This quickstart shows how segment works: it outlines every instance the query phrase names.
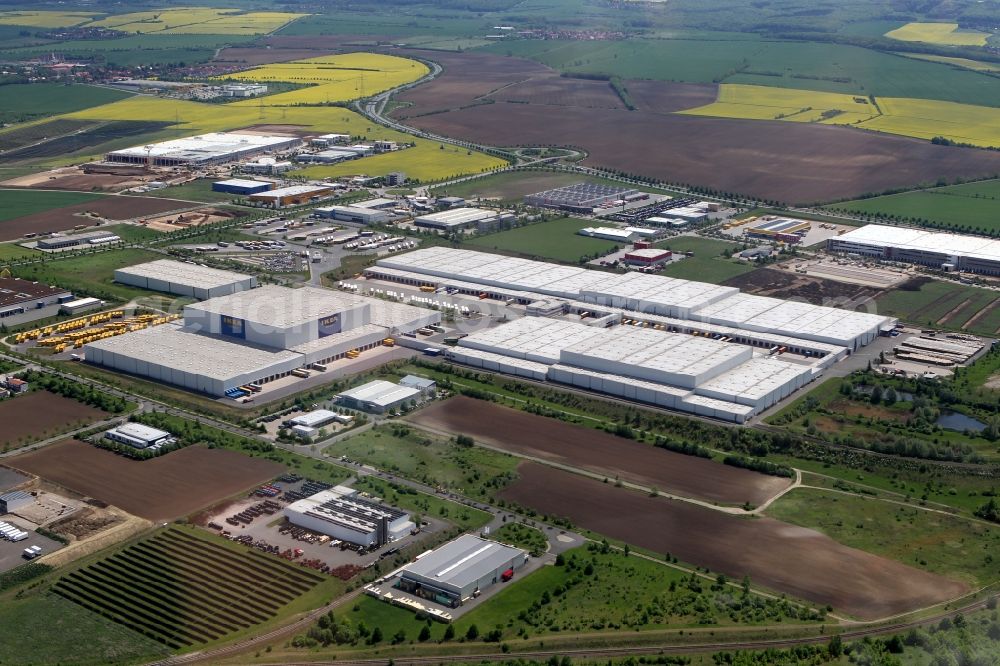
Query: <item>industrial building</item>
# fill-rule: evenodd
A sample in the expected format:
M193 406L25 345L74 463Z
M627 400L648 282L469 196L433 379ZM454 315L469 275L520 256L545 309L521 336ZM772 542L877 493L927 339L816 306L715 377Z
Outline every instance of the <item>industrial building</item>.
M137 423L130 422L104 432L104 437L112 441L129 445L135 448L144 449L172 442L173 438L171 433Z
M345 206L331 206L314 208L313 213L314 217L350 222L363 225L382 224L389 221L391 217L389 213L384 210L365 208L353 205Z
M705 323L835 345L855 350L871 342L884 330L891 330L897 320L889 317L741 293L737 288L634 272L615 274L573 266L565 266L480 252L442 247L432 247L378 260L375 267L365 272L385 279L437 286L476 285L480 292L507 294L526 303L549 296L647 314Z
M408 593L444 606L455 608L494 585L509 580L527 563L528 557L523 550L466 534L434 550L402 568L395 587Z
M984 237L956 234L920 229L874 225L867 225L827 240L829 251L866 256L888 261L911 263L946 270L954 270L993 275L1000 275L1000 241Z
M73 294L67 290L17 278L7 277L0 277L0 325L11 327L54 316L58 314L62 305L73 300Z
M595 208L607 207L621 201L635 200L649 196L639 191L631 188L592 183L579 183L529 195L524 198L524 204L542 208L550 208L572 212L588 214L593 213Z
M212 183L212 190L217 192L230 193L241 196L246 196L271 190L275 187L274 183L244 179L229 179Z
M489 228L496 225L505 220L513 220L514 216L509 213L477 208L459 207L419 216L414 219L414 226L448 232L453 231L459 231L471 228L482 229Z
M332 538L369 548L376 548L406 536L414 526L407 513L397 508L377 503L360 497L354 489L342 486L337 486L295 502L284 509L284 515L292 524Z
M114 270L114 278L116 282L145 289L195 298L205 300L235 293L257 287L257 277L168 259L163 259Z
M382 197L369 199L353 203L352 205L356 207L377 210L390 210L398 206L399 202L394 199Z
M161 142L145 146L139 146L108 152L105 157L105 162L167 167L201 167L249 159L265 154L287 150L299 146L302 141L296 137L259 135L225 132L205 134Z
M368 383L341 393L337 397L338 402L350 408L359 409L363 411L380 414L401 408L410 403L415 403L423 398L424 394L421 389L381 380L375 380Z
M59 312L61 314L75 315L84 312L102 307L105 303L104 301L93 297L86 297L65 302L61 306Z
M322 409L316 409L305 414L289 419L288 423L292 426L300 426L308 428L320 428L331 423L338 422L346 423L351 421L352 417L339 414L330 410Z
M302 153L295 156L295 161L302 163L329 164L334 164L343 161L355 159L359 156L356 151L340 149L327 149L322 151L314 153Z
M98 231L78 234L54 236L38 240L36 244L37 249L42 250L57 250L84 245L93 246L121 242L121 238L115 234L105 231Z
M411 375L406 375L399 381L399 385L419 390L423 395L428 396L432 395L436 389L436 382L432 379Z
M241 386L266 383L316 363L325 364L345 357L350 352L378 348L385 338L398 336L441 321L440 312L316 287L289 288L269 285L186 305L182 324L168 324L88 343L84 348L86 362L220 397Z
M785 243L794 244L801 242L802 238L811 228L811 223L803 220L781 217L773 217L769 216L751 224L743 233L750 238L778 241Z
M274 208L280 208L285 206L306 204L332 194L334 188L330 185L295 185L257 193L249 196L249 200L261 203Z
M625 263L635 265L647 267L652 266L657 266L670 261L672 257L672 251L658 248L637 248L629 251L625 253L624 258Z
M580 235L605 240L623 243L628 243L635 239L636 235L630 230L614 227L585 227L576 232Z
M272 175L279 175L295 168L291 161L284 160L280 161L270 157L261 157L257 161L244 163L239 167L240 171L249 174Z
M34 498L30 493L20 490L16 490L0 495L0 514L12 513L18 510L29 506L34 503Z
M348 134L341 134L329 133L311 139L309 144L319 147L327 147L332 145L345 144L351 140L351 136Z

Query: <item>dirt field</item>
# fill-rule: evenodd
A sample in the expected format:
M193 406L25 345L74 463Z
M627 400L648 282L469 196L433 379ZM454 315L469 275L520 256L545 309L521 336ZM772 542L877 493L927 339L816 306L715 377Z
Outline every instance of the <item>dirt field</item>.
M23 237L27 233L42 233L67 230L81 224L93 225L98 220L83 213L91 212L106 220L117 221L178 210L186 210L204 205L186 201L149 197L109 196L99 200L32 214L5 221L0 227L0 240L11 240Z
M631 441L591 429L465 397L456 397L446 401L434 403L408 418L414 423L456 434L466 434L483 443L514 453L573 466L649 487L655 487L664 492L724 504L760 504L789 485L789 480L749 471Z
M65 397L45 391L34 391L22 396L0 402L0 449L14 448L20 445L22 438L35 439L47 436L51 437L63 432L101 420L107 416L106 412Z
M59 189L81 191L103 191L110 192L119 191L143 183L142 179L132 175L98 174L88 174L75 167L70 167L32 174L11 179L0 184L11 187L22 187L44 189Z
M233 47L222 49L212 62L221 65L241 65L252 66L317 57L327 54L352 50L352 45L360 45L369 46L377 42L390 40L392 38L373 35L336 34L338 35L278 35L267 37L257 42L258 46L246 47Z
M988 176L1000 170L1000 155L994 152L934 145L926 141L862 131L841 126L672 115L668 112L709 103L714 97L714 87L664 82L625 82L639 110L628 112L619 105L606 108L596 102L596 90L607 84L560 77L546 66L524 59L474 53L430 53L401 49L399 55L423 55L444 65L443 75L398 97L410 105L395 111L396 116L428 131L499 146L552 145L580 147L590 153L586 163L675 182L707 186L725 192L748 194L764 199L803 204L850 197L947 178ZM517 101L532 103L511 103L519 88L532 93ZM562 105L556 114L552 109L553 99Z
M134 461L77 440L67 440L6 461L10 466L42 477L78 493L116 506L135 515L155 521L172 520L270 479L284 472L284 467L276 463L246 456L232 451L193 446L147 461Z
M847 307L866 302L879 294L879 289L852 284L770 268L763 268L726 280L723 285L738 287L742 291L752 294L786 299L791 298L803 299L814 304L841 307Z
M604 81L569 79L545 76L518 83L504 88L489 96L499 102L509 102L585 108L624 109L624 105L608 83Z
M230 219L233 217L233 213L213 208L205 208L193 213L187 213L179 215L173 214L153 217L146 220L146 228L163 232L172 232L181 228L194 227Z
M661 553L670 553L685 562L704 566L738 580L748 574L754 583L778 591L864 619L875 619L913 610L954 598L967 591L965 585L839 544L821 533L768 518L743 519L682 502L650 497L537 464L525 463L519 468L520 480L501 493L503 498L548 514L567 517L581 527Z

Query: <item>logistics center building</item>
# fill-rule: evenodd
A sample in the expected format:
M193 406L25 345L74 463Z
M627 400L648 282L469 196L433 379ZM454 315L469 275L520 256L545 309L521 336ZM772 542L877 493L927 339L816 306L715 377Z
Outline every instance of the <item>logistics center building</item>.
M290 288L270 285L185 306L183 323L164 325L89 343L83 348L87 362L216 396L225 396L227 391L250 384L261 384L286 376L297 369L338 360L353 350L361 351L379 346L385 338L409 333L441 320L440 312L314 287Z
M342 485L294 502L284 509L284 516L293 524L330 537L366 547L378 547L406 536L414 526L408 513L397 508L377 503L359 496L356 490Z
M941 269L965 271L993 275L1000 274L1000 241L983 237L948 233L910 228L893 227L881 225L868 225L828 239L828 251L862 255L884 260L918 264Z
M490 587L513 577L514 573L527 563L528 556L523 550L466 534L428 553L417 560L404 566L395 585L398 589L445 606L454 608Z
M188 296L203 300L231 294L257 287L257 278L245 274L167 259L163 259L114 270L115 282L145 289L184 296Z
M106 153L105 162L167 167L187 166L192 167L208 166L249 159L264 154L286 150L300 146L301 140L296 137L259 135L225 132L205 134L156 143L148 146L136 146Z

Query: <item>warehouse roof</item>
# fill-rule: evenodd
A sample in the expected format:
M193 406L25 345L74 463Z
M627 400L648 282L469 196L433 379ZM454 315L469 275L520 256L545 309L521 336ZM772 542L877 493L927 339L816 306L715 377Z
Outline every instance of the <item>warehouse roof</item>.
M259 181L247 179L240 179L236 178L234 179L228 179L214 182L213 185L221 185L231 187L253 188L264 185L269 186L273 185L272 183L264 181Z
M754 400L762 398L786 385L796 378L810 375L813 370L810 366L784 361L777 358L758 356L738 366L732 370L721 374L705 382L697 387L696 392L708 391L717 392L738 402L740 398Z
M407 516L406 512L394 507L383 505L358 497L352 489L349 494L341 493L339 485L336 489L329 489L297 501L288 506L287 510L316 518L361 532L370 532L377 528L379 520L383 517L393 521Z
M338 397L343 398L349 398L361 402L387 407L406 400L414 398L420 395L420 390L403 386L382 380L376 380L340 393Z
M184 309L195 309L254 322L259 322L277 328L287 328L306 324L324 317L352 308L368 305L369 299L323 288L311 287L291 288L272 285L266 285L256 289L210 299L200 303L189 305Z
M136 146L110 152L114 155L125 155L135 157L196 158L200 157L219 156L246 150L276 148L288 143L297 142L296 137L247 134L225 132L221 133L211 133L160 142L147 146Z
M1000 241L983 237L881 225L867 225L830 239L839 242L851 242L880 247L891 247L1000 261Z
M473 333L459 340L459 346L490 352L501 352L505 355L541 363L553 364L559 362L562 350L578 343L584 344L602 339L604 329L595 328L574 322L563 320L538 317L524 317L503 325Z
M152 441L166 437L170 437L171 433L138 423L129 422L112 429L114 431L126 436L145 441Z
M335 350L345 344L352 344L357 341L357 346L369 343L372 337L378 338L386 336L388 332L384 327L370 323L347 330L317 338L290 348L290 351L306 354L311 354L328 349ZM343 350L337 350L338 354Z
M372 209L389 208L397 206L398 202L394 199L384 198L374 198L353 203L352 205L356 207L363 208Z
M291 419L291 424L309 427L318 427L327 423L337 418L338 414L330 410L318 409Z
M625 229L610 227L585 227L576 232L580 235L602 238L626 241L631 239L634 235L632 231Z
M327 185L296 185L253 194L250 196L254 198L275 199L288 197L308 195L314 193L323 193L331 190L331 186Z
M180 284L197 288L211 289L250 279L251 276L231 271L218 269L200 265L167 259L163 259L118 269L114 272L138 277L161 280L175 284Z
M18 278L0 278L0 307L15 305L36 300L36 299L69 294L69 290L29 281Z
M89 343L84 347L99 349L140 359L145 362L166 366L184 372L224 381L247 373L254 372L280 362L301 360L301 355L283 350L268 350L219 338L191 332L172 324L166 324Z
M456 208L420 216L415 219L415 222L429 223L447 227L454 227L474 223L479 221L496 217L497 212L492 210L465 207L463 208Z
M461 589L503 566L515 558L525 554L523 550L466 534L432 551L418 560L405 566L404 572L455 588Z
M773 232L778 233L791 233L809 228L811 223L804 220L781 217L764 221L752 225L751 230L756 230Z

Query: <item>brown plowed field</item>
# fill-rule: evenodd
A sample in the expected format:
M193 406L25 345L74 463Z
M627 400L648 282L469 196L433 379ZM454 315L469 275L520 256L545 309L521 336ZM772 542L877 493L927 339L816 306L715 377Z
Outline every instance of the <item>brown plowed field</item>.
M267 37L256 42L254 46L231 47L222 49L213 60L213 64L226 65L241 65L252 66L310 58L343 51L358 50L351 45L369 46L390 39L374 35L361 35L340 34L336 35L278 35Z
M966 585L840 544L818 532L767 518L741 518L683 502L650 497L538 464L524 463L519 468L520 479L500 494L505 499L550 515L566 517L581 527L660 553L669 553L682 560L738 579L747 574L758 585L821 605L831 604L837 611L870 620L918 609L957 597L967 591Z
M262 483L282 473L285 467L277 463L247 456L233 451L192 446L146 461L131 460L77 440L67 440L8 460L10 467L34 474L82 495L94 498L116 506L135 515L155 521L170 520L183 516L214 502Z
M714 101L715 86L648 81L625 81L638 111L595 105L596 93L583 95L583 82L595 91L604 82L587 82L558 76L555 71L534 61L487 54L456 53L446 54L400 49L399 55L419 55L441 63L445 71L438 77L398 96L411 105L394 111L397 117L428 131L496 146L555 145L579 147L589 153L586 164L654 177L664 181L706 186L725 192L752 195L764 199L801 204L855 197L865 193L912 186L944 178L989 176L1000 172L1000 154L990 151L934 145L927 141L860 130L843 126L671 115L672 111L699 106ZM498 100L492 104L473 103L490 98ZM530 93L518 98L518 87ZM572 100L579 94L583 107ZM531 103L510 103L507 98Z
M789 480L728 466L698 457L685 455L639 443L588 428L466 397L456 397L446 401L434 403L409 417L416 424L456 434L466 434L486 444L512 453L572 466L678 495L706 501L733 505L748 502L759 505L789 485Z
M856 308L858 304L866 302L882 293L879 289L852 284L770 268L762 268L724 281L724 285L737 287L742 291L752 294L787 299L795 298L804 299L812 304L847 308L851 305Z
M498 102L506 102L586 108L625 109L623 103L607 81L568 79L546 76L508 86L490 96Z
M187 201L149 197L108 196L102 199L32 214L5 221L0 225L0 240L10 240L23 237L27 233L41 233L67 230L81 224L94 225L94 220L81 214L91 211L106 219L113 220L125 220L148 215L154 215L170 211L193 208L204 205Z
M59 395L45 391L34 391L24 395L0 402L0 448L14 448L22 437L33 439L55 435L99 421L107 416L107 412Z

